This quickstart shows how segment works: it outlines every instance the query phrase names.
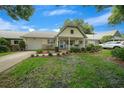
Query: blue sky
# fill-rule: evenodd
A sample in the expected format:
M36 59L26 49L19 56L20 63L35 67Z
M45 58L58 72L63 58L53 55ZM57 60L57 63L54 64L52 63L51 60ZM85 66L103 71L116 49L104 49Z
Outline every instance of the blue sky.
M41 31L59 31L59 27L61 27L66 19L72 19L70 20L77 18L82 19L86 22L87 22L92 25L93 25L95 33L96 32L102 32L114 30L116 29L123 33L124 33L124 23L114 26L108 25L108 21L107 20L108 18L111 14L111 8L106 9L100 12L97 12L95 7L91 6L84 6L86 7L80 6L58 6L60 7L54 6L50 6L46 5L48 6L33 6L35 7L35 11L33 15L34 16L31 16L29 21L20 20L18 21L13 20L12 18L7 15L5 11L0 11L0 30L5 30L22 31L36 31L34 30Z

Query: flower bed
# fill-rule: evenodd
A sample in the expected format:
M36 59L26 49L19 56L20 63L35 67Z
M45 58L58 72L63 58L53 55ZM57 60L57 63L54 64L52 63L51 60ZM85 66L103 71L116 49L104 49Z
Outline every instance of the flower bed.
M30 56L33 57L42 57L55 56L61 56L68 55L70 53L66 51L54 52L53 51L51 52L45 51L41 53L37 53Z

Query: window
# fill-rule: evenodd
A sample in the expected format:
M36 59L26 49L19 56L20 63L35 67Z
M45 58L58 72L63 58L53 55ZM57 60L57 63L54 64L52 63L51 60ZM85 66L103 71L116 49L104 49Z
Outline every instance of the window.
M70 33L73 34L74 34L74 30L71 30Z
M48 44L54 43L54 40L52 39L48 39Z
M14 40L14 44L19 44L19 41L16 40L15 42Z

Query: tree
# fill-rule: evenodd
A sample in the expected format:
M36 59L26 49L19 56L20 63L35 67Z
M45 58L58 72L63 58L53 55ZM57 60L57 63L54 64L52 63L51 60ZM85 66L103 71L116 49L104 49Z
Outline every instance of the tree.
M21 50L25 50L26 45L24 41L22 39L19 43L19 46Z
M116 25L114 24L118 24L124 22L124 6L122 5L117 5L113 6L107 5L109 6L96 6L96 7L99 13L99 11L101 11L106 8L111 7L112 7L112 12L110 13L112 13L110 17L108 18L109 24Z
M81 30L84 31L85 34L91 34L92 33L94 28L92 27L94 26L92 26L87 23L86 23L81 19L76 19L72 20L68 19L66 21L65 19L64 26L60 29L63 29L63 27L68 26L75 26L80 27Z
M27 21L28 21L30 16L32 16L32 15L34 12L34 8L30 5L0 5L0 10L2 10L6 11L8 15L12 18L16 20L23 19Z
M0 53L3 52L8 52L10 50L9 47L9 43L6 39L2 38L0 38Z
M112 40L112 36L110 35L105 35L107 36L103 36L101 40L102 43L104 43L108 41L111 41Z
M4 38L0 38L0 45L2 45L9 46L9 42Z

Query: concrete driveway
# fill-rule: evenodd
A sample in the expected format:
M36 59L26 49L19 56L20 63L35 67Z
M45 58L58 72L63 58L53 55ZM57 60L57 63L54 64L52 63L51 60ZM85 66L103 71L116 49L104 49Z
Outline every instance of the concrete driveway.
M33 51L26 51L24 52L19 52L12 54L1 57L0 58L0 72L1 72L8 69L18 63L24 60L25 59L26 59L32 55L30 54L35 54L35 52Z

